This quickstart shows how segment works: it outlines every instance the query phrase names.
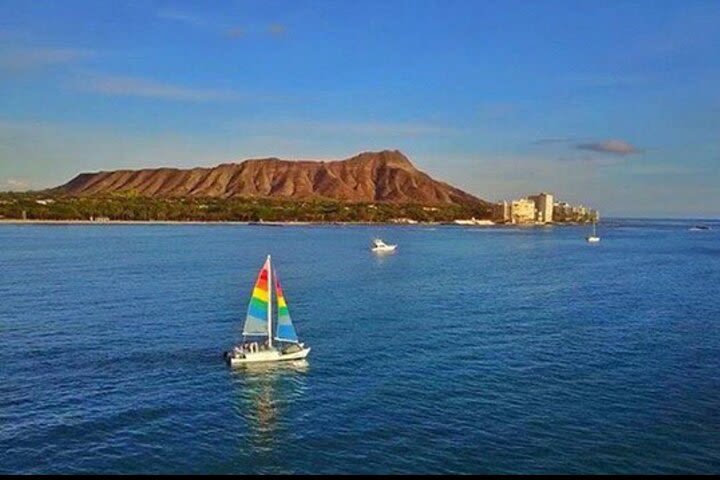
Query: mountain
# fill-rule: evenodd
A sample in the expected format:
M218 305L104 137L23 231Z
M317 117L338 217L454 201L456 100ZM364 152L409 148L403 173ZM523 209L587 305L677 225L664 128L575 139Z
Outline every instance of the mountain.
M408 158L399 151L386 150L378 152L365 152L345 160L335 161L288 161L275 158L246 160L240 163L223 164L210 168L177 169L165 168L87 173L83 173L53 191L71 196L87 196L126 192L149 197L211 197L222 198L245 197L303 200L323 198L349 202L416 203L426 205L486 205L484 201L450 185L436 180L415 168Z

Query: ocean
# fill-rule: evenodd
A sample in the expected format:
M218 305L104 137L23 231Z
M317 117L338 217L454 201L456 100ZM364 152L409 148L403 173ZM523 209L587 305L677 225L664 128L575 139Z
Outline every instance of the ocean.
M0 473L718 473L720 469L720 222L706 222L713 230L690 231L697 221L609 219L598 225L599 245L586 244L587 226L524 228L425 226L310 226L274 227L223 225L0 225ZM307 362L231 371L221 354L238 341L255 277L267 254L272 254L298 334L312 349ZM400 246L395 254L376 257L368 248L375 235Z

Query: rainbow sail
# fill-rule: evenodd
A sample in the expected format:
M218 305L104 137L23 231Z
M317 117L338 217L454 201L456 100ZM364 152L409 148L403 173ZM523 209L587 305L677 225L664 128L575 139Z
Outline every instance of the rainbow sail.
M277 299L277 330L275 339L279 341L295 343L298 343L298 338L296 332L292 323L287 304L276 272L274 272L274 276Z
M245 324L243 330L243 336L269 336L268 321L269 310L268 305L270 292L269 291L270 286L268 280L270 268L270 259L268 258L261 269L258 275L249 304Z

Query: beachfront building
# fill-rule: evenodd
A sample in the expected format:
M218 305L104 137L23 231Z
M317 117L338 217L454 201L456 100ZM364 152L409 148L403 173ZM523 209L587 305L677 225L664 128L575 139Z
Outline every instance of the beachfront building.
M572 215L573 221L582 221L586 220L587 214L587 208L582 205L578 205L580 206L574 206L572 209Z
M535 221L536 211L535 202L527 198L522 198L517 200L512 200L510 207L511 222L515 224L520 224L531 223Z
M552 194L543 192L537 195L529 196L528 199L534 201L536 214L534 221L542 223L551 223L553 220L554 199Z
M510 202L504 201L492 205L492 218L495 223L500 223L526 224L536 222L537 214L536 202L530 198L521 198Z
M510 204L504 200L501 202L493 204L491 208L492 218L494 222L501 223L506 223L511 221L511 217Z
M572 221L572 207L569 203L565 202L556 202L553 206L553 215L554 221L559 222L565 222Z
M496 203L491 206L492 220L497 223L525 224L532 223L541 224L571 222L585 222L598 221L599 215L597 210L589 209L582 205L572 205L566 202L555 202L553 194L542 192L542 193L511 201L504 201Z
M587 208L581 205L575 206L565 202L559 203L556 202L553 208L554 222L590 222L599 220L599 214L597 210Z

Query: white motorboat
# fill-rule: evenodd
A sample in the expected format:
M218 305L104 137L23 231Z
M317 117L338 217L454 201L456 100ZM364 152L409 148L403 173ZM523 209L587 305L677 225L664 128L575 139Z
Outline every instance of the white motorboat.
M259 272L248 308L247 314L243 330L243 342L223 354L225 359L230 366L241 366L246 364L264 362L274 362L305 359L310 352L310 348L299 342L297 334L292 322L282 288L278 278L273 271L270 254ZM274 285L277 296L277 320L273 331L272 299Z
M372 252L380 253L393 252L398 246L394 244L390 245L385 243L379 238L375 238L372 242L371 247Z

